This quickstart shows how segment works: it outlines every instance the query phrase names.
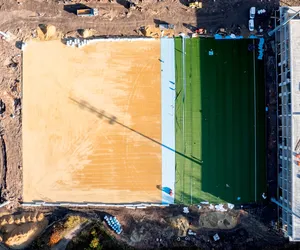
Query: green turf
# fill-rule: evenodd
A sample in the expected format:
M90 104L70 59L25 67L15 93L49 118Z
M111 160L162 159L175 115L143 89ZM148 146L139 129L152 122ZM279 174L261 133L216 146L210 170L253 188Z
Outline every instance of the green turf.
M220 41L208 38L192 39L185 39L185 51L183 55L183 42L181 38L175 38L176 80L176 114L175 118L176 140L176 151L184 155L176 154L176 195L175 199L176 203L194 204L204 200L216 203L222 202L243 203L253 202L261 200L261 193L265 192L264 111L264 93L263 64L253 57L253 52L248 51L248 45L255 40L226 40ZM256 144L255 139L254 112L256 112ZM207 54L211 48L214 52L213 57ZM254 91L256 91L256 101L254 105ZM256 85L254 89L254 76L256 80ZM253 60L255 60L255 71L253 65ZM255 159L255 144L257 153ZM237 197L242 197L238 202Z

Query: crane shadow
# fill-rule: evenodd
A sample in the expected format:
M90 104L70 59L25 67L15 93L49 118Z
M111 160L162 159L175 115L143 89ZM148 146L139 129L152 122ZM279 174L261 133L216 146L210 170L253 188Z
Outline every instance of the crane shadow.
M166 145L165 145L158 141L134 129L118 121L116 117L107 113L103 110L99 110L87 102L83 100L77 100L71 97L69 97L69 99L81 108L86 110L96 115L100 119L104 118L108 120L109 124L113 125L116 124L121 126L145 138L152 142L161 146L185 158L196 164L201 165L202 165L202 161L200 159L196 158L190 157Z

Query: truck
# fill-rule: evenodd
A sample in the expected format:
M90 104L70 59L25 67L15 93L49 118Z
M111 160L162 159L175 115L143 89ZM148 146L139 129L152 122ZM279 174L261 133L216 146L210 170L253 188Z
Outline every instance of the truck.
M77 9L76 13L78 17L79 16L83 16L81 17L88 16L97 16L99 12L98 13L98 9L94 8L86 8L84 9Z

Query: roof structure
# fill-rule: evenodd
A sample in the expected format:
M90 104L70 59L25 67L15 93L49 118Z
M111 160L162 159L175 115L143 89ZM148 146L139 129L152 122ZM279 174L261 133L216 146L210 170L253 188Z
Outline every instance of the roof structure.
M276 33L277 72L278 94L278 165L279 191L280 219L284 230L291 241L300 241L300 191L300 166L298 165L300 160L297 156L300 152L300 70L300 22L299 15L294 16L300 9L300 7L280 7L279 27Z
M295 149L297 143L300 137L300 31L300 19L295 19L290 21L290 56L291 78L291 89L292 97L291 95L292 109L292 148ZM296 161L292 161L292 185L293 197L292 209L294 213L300 216L300 179L298 176L300 173L300 168ZM300 218L294 215L292 220L293 224L293 232L292 237L297 240L300 240ZM293 154L297 153L297 149L295 153L292 149Z

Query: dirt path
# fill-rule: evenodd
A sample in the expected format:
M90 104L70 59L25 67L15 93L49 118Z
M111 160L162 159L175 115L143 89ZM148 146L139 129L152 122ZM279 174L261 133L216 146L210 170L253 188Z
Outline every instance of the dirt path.
M62 240L60 240L58 244L52 247L51 250L62 250L66 249L67 246L69 242L87 226L91 223L90 222L86 222L78 225L74 228L66 235L65 236Z

